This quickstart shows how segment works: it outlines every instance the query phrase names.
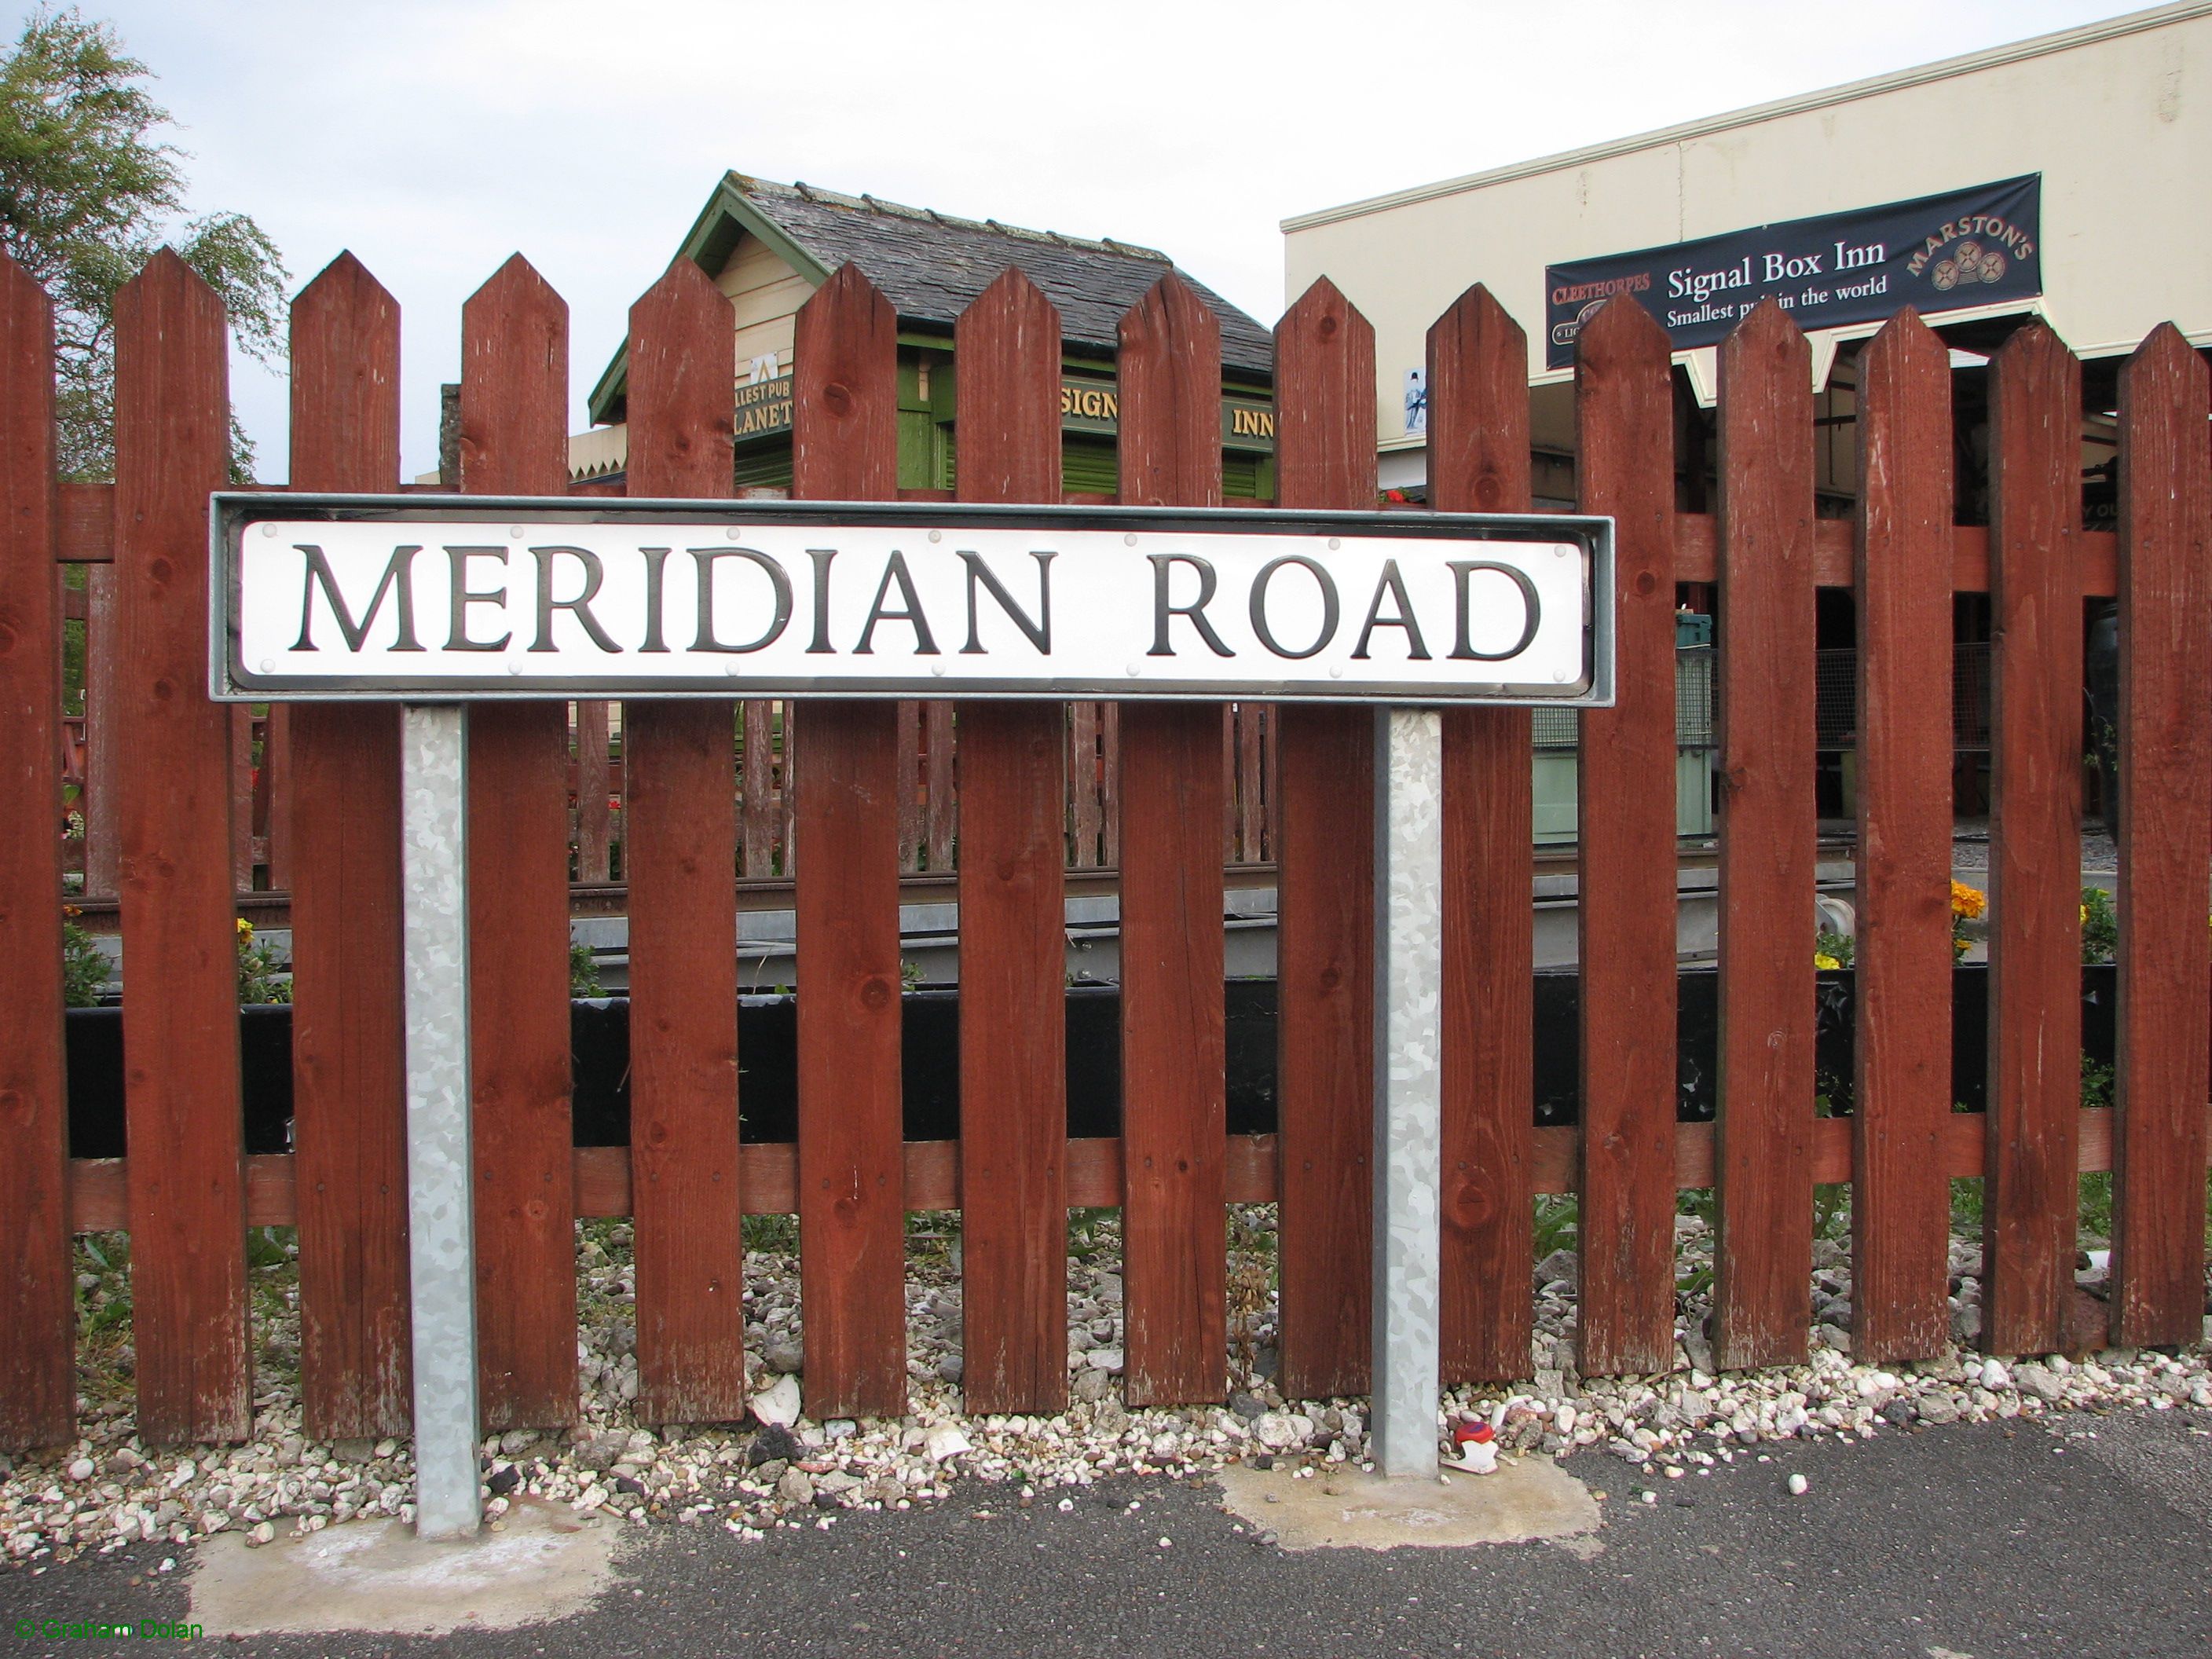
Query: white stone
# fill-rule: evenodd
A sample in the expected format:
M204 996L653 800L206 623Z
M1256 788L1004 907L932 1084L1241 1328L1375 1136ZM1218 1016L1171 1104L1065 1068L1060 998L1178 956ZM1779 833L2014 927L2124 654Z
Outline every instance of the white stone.
M1806 1476L1802 1474L1792 1474L1788 1478L1786 1484L1787 1490L1792 1496L1802 1496L1808 1491L1809 1484Z
M799 1420L802 1408L801 1386L798 1378L787 1373L777 1376L770 1386L752 1396L750 1405L753 1414L761 1423L787 1428Z
M950 1424L939 1424L928 1430L923 1443L923 1450L933 1462L941 1462L971 1451L972 1446L969 1437L960 1428Z

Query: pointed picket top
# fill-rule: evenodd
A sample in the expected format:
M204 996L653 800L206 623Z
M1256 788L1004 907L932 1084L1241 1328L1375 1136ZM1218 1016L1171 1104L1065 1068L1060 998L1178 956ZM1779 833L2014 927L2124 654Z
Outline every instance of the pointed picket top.
M393 304L390 294L350 249L343 249L321 270L302 288L294 301L295 307L312 295L337 294L364 294Z
M1019 266L1010 266L963 312L955 325L956 406L960 439L956 466L957 495L963 501L1059 501L1062 488L1059 423L1061 327L1057 308Z
M897 320L895 309L856 263L848 261L832 273L796 313L793 355L793 495L805 499L887 500L895 498L897 487Z
M1992 412L2003 399L2002 387L2008 377L2017 386L2038 383L2051 376L2078 375L2078 359L2058 335L2041 319L2033 319L2014 331L1991 356Z
M1633 295L1623 294L1608 298L1578 332L1574 342L1577 374L1618 371L1648 365L1655 357L1663 364L1671 357L1672 342L1650 311Z
M52 439L53 327L52 300L42 286L3 251L0 251L0 374L7 376L11 388L0 404L11 411L9 436L3 441L10 455L24 459L24 477L37 477L41 493L50 492ZM35 397L48 412L38 416L29 400ZM31 510L27 505L11 510L20 514Z
M290 480L300 489L390 490L398 485L399 471L399 309L392 296L349 251L341 252L300 292L292 305L290 320Z
M137 273L117 289L114 310L119 374L124 358L136 355L125 343L127 338L142 350L149 348L166 361L183 362L176 352L179 343L189 338L199 343L210 336L223 344L222 377L227 400L227 318L220 295L173 248L164 246L155 252Z
M1274 332L1277 398L1278 505L1295 508L1367 509L1376 499L1375 352L1372 326L1329 278L1318 278L1284 315Z
M680 254L660 279L633 304L629 313L628 483L630 492L641 496L695 497L727 495L731 487L734 411L731 387L731 343L736 325L732 304L698 264Z
M169 478L182 473L218 488L226 474L228 449L228 336L225 308L214 289L172 249L164 246L117 292L114 307L116 352L115 415L118 526L124 523L128 491L120 491L127 473L137 468Z
M2185 386L2187 377L2209 373L2203 357L2172 322L2166 321L2156 325L2130 356L2122 370L2123 376L2156 373L2179 376Z
M1916 307L1907 306L1893 315L1871 340L1862 353L1862 362L1881 362L1897 373L1923 372L1931 358L1940 360L1947 374L1948 371L1948 347L1928 325Z
M464 303L459 446L461 489L477 494L553 494L567 487L566 414L568 391L568 308L564 301L521 254L515 253Z
M1766 363L1796 359L1802 363L1802 378L1810 390L1810 346L1806 336L1787 311L1771 297L1762 300L1721 343L1717 356L1718 378L1723 403L1732 378L1741 383L1747 374L1764 376Z
M118 289L118 300L125 294L185 296L192 302L210 304L221 310L221 301L215 291L172 246L165 245L155 251L139 271Z
M1893 315L1863 349L1860 362L1862 508L1857 520L1861 546L1899 547L1917 567L1940 562L1948 570L1952 556L1952 496L1948 347L1909 306Z
M1528 510L1531 486L1526 334L1483 284L1470 286L1431 327L1426 338L1426 419L1431 505L1449 511L1504 512Z
M30 302L30 295L36 295L40 301L51 306L51 301L42 285L4 250L0 250L0 305L11 312Z
M1222 499L1219 323L1218 318L1180 274L1167 271L1119 321L1117 366L1120 499L1124 505L1218 506Z

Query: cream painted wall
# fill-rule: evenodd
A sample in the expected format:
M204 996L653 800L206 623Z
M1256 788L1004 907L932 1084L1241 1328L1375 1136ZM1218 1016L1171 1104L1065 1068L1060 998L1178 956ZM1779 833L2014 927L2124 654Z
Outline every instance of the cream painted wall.
M2212 345L2212 213L2205 210L2212 170L2212 3L2175 5L1677 129L1286 220L1286 297L1294 298L1322 274L1333 278L1377 329L1378 439L1384 449L1419 447L1401 428L1404 371L1423 362L1426 328L1468 285L1484 281L1529 333L1531 381L1557 381L1542 365L1543 273L1547 264L1627 251L1812 215L1868 206L2040 171L2046 293L2036 308L2084 356L2128 352L2158 322L2172 319L2198 345Z
M741 240L715 283L732 300L736 314L735 362L741 379L753 358L775 353L783 373L790 370L795 330L794 314L813 291L813 286L757 238L748 234Z

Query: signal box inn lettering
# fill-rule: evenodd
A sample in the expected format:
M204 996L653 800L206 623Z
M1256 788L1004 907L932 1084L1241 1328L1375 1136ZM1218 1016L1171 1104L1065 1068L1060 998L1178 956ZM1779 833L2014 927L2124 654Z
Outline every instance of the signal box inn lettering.
M1772 299L1808 330L1876 321L1909 303L1927 313L2003 305L2040 295L2039 227L2040 175L2028 175L1916 200L1784 222L1646 250L1551 266L1547 270L1547 367L1561 369L1571 364L1574 340L1600 306L1616 294L1634 294L1664 327L1677 351L1716 343L1764 300Z
M1103 696L1248 696L1586 702L1609 700L1611 674L1594 595L1609 592L1609 524L1575 518L1436 519L1416 534L1370 514L1283 523L1273 514L1057 514L1036 509L1024 523L965 508L939 517L903 507L890 517L841 523L787 507L728 520L544 511L550 503L516 503L507 521L367 512L251 519L273 508L267 496L217 498L219 696L368 696L428 699L574 693Z

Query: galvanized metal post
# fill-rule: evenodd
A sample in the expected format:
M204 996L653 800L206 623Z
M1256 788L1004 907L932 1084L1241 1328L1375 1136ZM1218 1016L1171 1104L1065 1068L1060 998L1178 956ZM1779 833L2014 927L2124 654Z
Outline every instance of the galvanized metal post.
M1437 1474L1439 1364L1443 758L1441 714L1434 709L1391 708L1376 711L1374 782L1376 896L1374 1332L1371 1405L1374 1459L1387 1477L1432 1479Z
M471 1537L480 1526L471 1108L466 883L465 712L461 705L407 705L401 710L404 968L416 1532L425 1540Z

